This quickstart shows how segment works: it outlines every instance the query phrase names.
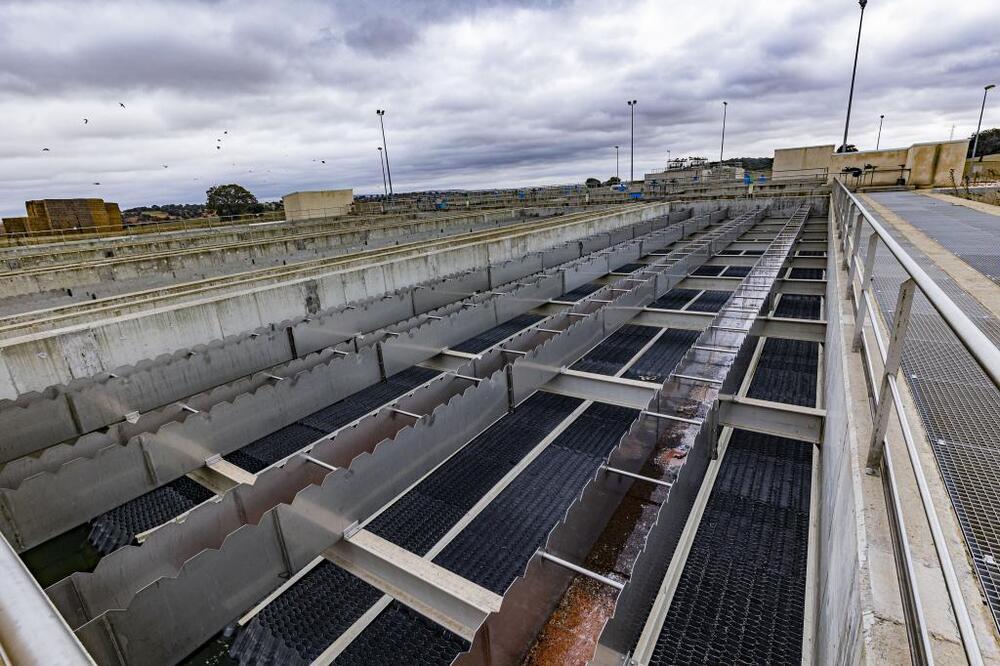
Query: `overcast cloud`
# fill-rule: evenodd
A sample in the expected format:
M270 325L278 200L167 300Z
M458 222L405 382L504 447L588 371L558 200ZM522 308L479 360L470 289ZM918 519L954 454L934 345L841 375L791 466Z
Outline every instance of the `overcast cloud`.
M729 100L726 156L770 156L775 147L837 142L842 132L858 13L854 0L770 0L517 2L436 0L397 2L257 2L250 0L123 2L0 2L0 215L23 215L23 200L46 197L97 196L129 205L202 201L210 184L239 181L265 200L301 189L353 187L357 193L381 191L376 108L385 108L389 155L396 190L561 183L614 175L614 144L621 144L621 175L628 176L628 99L637 98L635 174L663 166L667 155L718 155L722 99ZM974 131L984 83L1000 82L1000 1L871 0L867 9L850 141L873 148L879 113L886 115L882 146L903 146L919 141L968 136ZM984 127L1000 126L1000 97L988 107Z

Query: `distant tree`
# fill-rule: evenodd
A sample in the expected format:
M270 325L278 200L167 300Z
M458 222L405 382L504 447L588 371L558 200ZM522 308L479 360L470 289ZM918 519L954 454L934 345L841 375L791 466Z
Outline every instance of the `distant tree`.
M990 155L1000 153L1000 127L980 131L977 150L977 156L981 157L985 155ZM967 157L971 158L972 154L973 144L975 140L974 133L970 138L970 142L968 150Z
M586 187L591 188L601 187L601 182L599 179L591 177L586 179L585 183Z
M852 144L844 144L837 148L837 153L842 153L859 152L856 146Z
M621 182L619 177L615 176L614 176L610 178L603 184L606 186L613 186L619 184Z
M206 207L214 211L217 215L226 216L260 212L264 208L259 203L257 199L250 191L238 184L215 185L206 191L207 196Z

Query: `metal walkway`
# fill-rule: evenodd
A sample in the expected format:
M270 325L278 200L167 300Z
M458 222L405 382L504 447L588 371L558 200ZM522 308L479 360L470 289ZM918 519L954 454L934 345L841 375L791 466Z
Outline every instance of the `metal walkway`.
M916 294L903 347L901 366L952 502L993 616L1000 627L1000 392L923 295ZM1000 218L912 193L883 193L872 197L955 253L967 250L975 237L980 248L998 248L995 237L988 239L982 226L975 232L955 228L959 219L973 220L981 225L991 221L1000 230ZM876 211L869 211L994 345L1000 346L1000 321ZM873 278L879 308L887 321L892 321L900 284L907 278L905 271L884 247L878 253ZM966 261L982 264L990 254L960 255Z
M961 205L910 192L872 193L869 198L885 206L949 250L995 283L1000 284L1000 244L997 240L997 235L1000 230L1000 216L992 215Z

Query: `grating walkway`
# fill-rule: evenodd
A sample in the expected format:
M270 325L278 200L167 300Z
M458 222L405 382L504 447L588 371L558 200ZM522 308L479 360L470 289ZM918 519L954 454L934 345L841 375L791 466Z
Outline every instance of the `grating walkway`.
M995 216L963 206L912 193L880 193L870 195L872 199L885 206L959 257L972 267L994 282L1000 284L1000 245L997 241L997 236L1000 231L1000 216Z
M909 387L950 497L995 621L1000 625L1000 394L926 299L918 293L915 298L902 356L901 371ZM874 210L870 210L896 240L989 339L1000 346L1000 321L995 317ZM888 251L882 248L877 258L873 280L879 308L887 321L891 322L900 284L906 275ZM910 212L893 197L879 195L876 200L888 206L909 221ZM925 231L934 229L930 220L924 220ZM912 195L912 200L925 200L921 195ZM911 199L902 196L901 202L910 203ZM945 226L950 223L946 218L939 221Z
M741 431L734 432L649 664L801 664L809 519L812 448L808 443Z

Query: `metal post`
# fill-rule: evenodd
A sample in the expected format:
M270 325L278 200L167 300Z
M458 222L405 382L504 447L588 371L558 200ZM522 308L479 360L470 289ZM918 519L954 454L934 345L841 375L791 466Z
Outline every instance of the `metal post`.
M630 142L631 140L630 149L630 187L634 180L634 107L637 103L637 100L631 100L626 102L630 108L631 121Z
M616 178L620 184L619 163L619 145L614 146L616 153Z
M984 87L984 93L982 105L974 141L971 159L975 159L977 152L979 135L980 133L987 95L989 90L996 86L995 84L991 84Z
M384 195L388 197L388 188L386 182L386 176L385 161L383 155L383 147L377 147L379 154L382 172L383 181L384 189Z
M850 119L856 75L864 13L865 8L868 0L859 0L861 11L853 69L849 97L842 148L846 149L847 144Z
M881 114L876 146L876 150L879 150L881 133L884 119L884 114Z
M728 102L723 100L724 112L722 128L722 136L720 150L720 158L719 163L721 168L723 160L724 150L725 135L727 115Z
M876 410L873 429L866 466L871 474L880 469L882 461L885 435L888 425L888 421L892 399L890 391L890 379L895 377L899 369L903 344L917 282L911 277L900 285L898 297L892 324L892 328Z
M386 170L388 177L389 194L390 198L394 194L391 178L391 167L390 169L384 126L384 119L385 109L378 109L377 114L379 118L383 141Z
M855 321L855 328L852 349L856 352L861 350L864 321L867 310L867 293L870 288L873 278L874 265L878 246L878 234L873 232L869 238L867 253L864 266L864 274L862 279L860 293Z

